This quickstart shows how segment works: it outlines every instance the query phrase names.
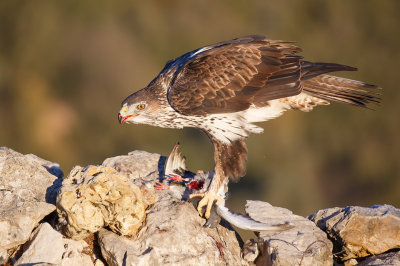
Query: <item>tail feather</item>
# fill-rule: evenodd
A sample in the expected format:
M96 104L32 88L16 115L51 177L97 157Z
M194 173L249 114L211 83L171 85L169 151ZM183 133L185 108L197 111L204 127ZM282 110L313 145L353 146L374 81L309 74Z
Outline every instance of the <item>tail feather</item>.
M340 102L362 107L368 107L369 104L379 104L381 100L379 91L377 91L378 87L370 84L345 78L328 75L320 75L307 79L302 82L304 92L315 97L330 101Z
M302 77L302 81L327 73L331 72L342 71L357 71L357 68L352 67L345 65L333 63L326 63L314 62L302 61L301 63Z

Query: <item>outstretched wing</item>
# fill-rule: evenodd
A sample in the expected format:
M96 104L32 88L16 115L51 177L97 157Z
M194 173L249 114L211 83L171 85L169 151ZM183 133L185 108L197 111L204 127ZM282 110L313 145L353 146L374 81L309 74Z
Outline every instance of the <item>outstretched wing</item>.
M190 54L190 59L180 66L168 91L168 101L175 110L186 115L200 115L235 112L247 109L251 104L260 105L270 100L296 95L301 92L300 80L301 76L301 57L296 55L301 49L288 42L268 40L261 36L248 36L220 43L197 50Z

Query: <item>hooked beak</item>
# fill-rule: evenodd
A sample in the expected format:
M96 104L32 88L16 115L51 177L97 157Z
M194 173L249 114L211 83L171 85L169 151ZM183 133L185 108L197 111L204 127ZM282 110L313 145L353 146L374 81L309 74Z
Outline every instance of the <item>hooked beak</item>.
M139 115L137 114L128 115L124 117L119 113L118 114L118 119L120 123L120 124L124 124L128 118L129 119L131 117L135 117Z

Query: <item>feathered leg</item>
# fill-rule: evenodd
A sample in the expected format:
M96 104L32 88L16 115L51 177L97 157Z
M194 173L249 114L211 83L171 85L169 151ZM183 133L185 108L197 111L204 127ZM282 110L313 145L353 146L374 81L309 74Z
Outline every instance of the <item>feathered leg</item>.
M224 196L227 190L228 178L236 181L241 177L245 175L247 156L247 148L244 140L237 140L228 144L211 137L214 147L214 158L215 162L214 175L211 183L207 191L202 194L195 194L191 195L191 198L201 196L203 197L199 203L197 208L200 215L208 219L214 202L219 204L223 203ZM205 206L206 208L205 213L203 210Z

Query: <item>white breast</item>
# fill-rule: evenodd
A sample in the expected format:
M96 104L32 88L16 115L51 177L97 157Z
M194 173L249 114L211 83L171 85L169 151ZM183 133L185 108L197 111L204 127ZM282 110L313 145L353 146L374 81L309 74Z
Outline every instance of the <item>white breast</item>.
M269 105L264 107L259 108L252 106L248 109L244 111L233 113L208 115L206 121L202 125L202 127L219 140L226 143L229 143L236 140L245 138L251 133L262 133L263 129L251 123L266 121L277 117L283 114L284 111L290 108L288 104L279 100L274 100L269 102Z

